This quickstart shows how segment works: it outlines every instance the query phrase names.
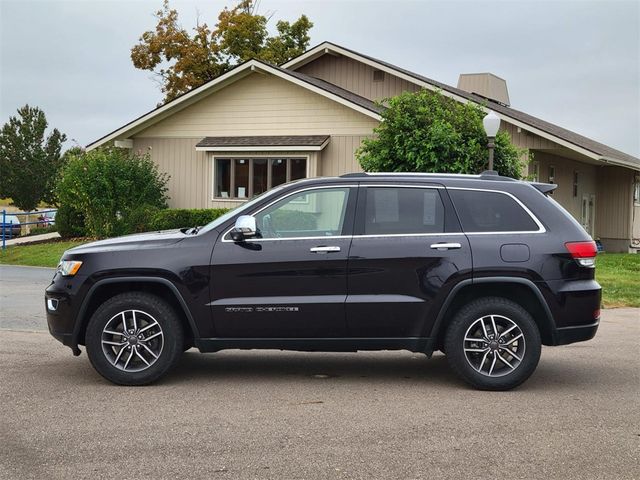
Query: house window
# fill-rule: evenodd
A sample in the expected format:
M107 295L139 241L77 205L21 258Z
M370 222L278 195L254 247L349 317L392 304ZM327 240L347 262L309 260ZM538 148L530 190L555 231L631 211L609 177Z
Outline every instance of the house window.
M535 161L533 161L530 165L529 174L531 181L535 182L539 182L540 181L539 168L539 162Z
M376 82L383 82L385 78L385 72L381 70L374 70L373 73L373 81Z
M548 183L553 184L555 184L555 167L553 166L549 166L548 169ZM549 195L553 195L554 191L553 190L549 192Z
M634 184L634 204L636 205L640 205L640 179L637 179Z
M263 157L261 158L215 158L214 171L214 198L223 198L247 199L260 194L276 186L291 181L307 177L307 158L269 158Z
M579 176L578 171L574 171L573 174L573 197L576 198L577 198L578 194L578 180Z

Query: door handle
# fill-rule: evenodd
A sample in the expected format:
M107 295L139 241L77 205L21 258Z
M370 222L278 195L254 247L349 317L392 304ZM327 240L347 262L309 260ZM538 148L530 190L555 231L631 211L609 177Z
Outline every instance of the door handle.
M334 252L340 252L340 249L341 250L339 246L317 246L319 247L314 247L310 248L310 252L324 254Z
M460 249L462 244L458 243L448 243L444 242L442 243L435 243L430 245L431 250L432 249L443 250L456 249Z

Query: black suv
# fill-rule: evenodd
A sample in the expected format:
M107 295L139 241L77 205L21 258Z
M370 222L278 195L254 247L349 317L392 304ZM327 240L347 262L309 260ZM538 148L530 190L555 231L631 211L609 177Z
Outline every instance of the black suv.
M470 384L480 389L501 390L517 387L535 371L543 345L557 345L592 339L599 325L601 288L594 278L596 246L580 225L548 195L556 185L522 182L488 172L478 175L414 174L350 174L337 178L314 178L281 185L203 227L128 236L86 244L66 251L45 296L49 332L78 355L83 344L96 371L114 383L129 385L147 384L159 378L175 364L183 351L195 345L202 353L228 349L276 349L309 351L408 350L431 355L436 349L445 353L453 370Z

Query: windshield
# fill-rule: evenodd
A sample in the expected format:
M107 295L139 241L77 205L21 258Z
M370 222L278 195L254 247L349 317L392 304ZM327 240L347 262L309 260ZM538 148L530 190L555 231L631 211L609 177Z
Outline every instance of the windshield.
M253 206L264 198L278 192L284 188L284 185L274 188L255 197L249 201L237 207L226 213L199 229L198 233L205 233L223 224L231 218L245 211L250 210Z

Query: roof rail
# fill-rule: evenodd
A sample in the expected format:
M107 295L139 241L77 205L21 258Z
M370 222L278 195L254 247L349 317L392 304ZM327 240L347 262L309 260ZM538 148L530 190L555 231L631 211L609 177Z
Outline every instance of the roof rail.
M484 180L489 180L512 181L517 181L517 180L510 177L502 176L496 171L494 170L485 170L480 174L480 178Z
M349 173L341 175L339 178L352 178L365 177L369 175L365 172L356 172L354 173Z

